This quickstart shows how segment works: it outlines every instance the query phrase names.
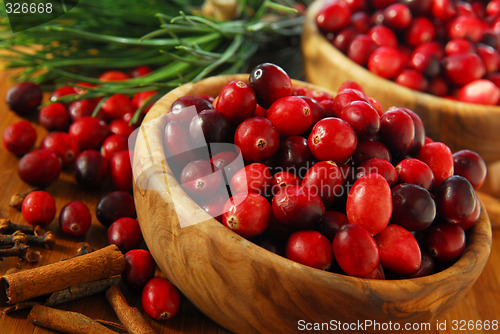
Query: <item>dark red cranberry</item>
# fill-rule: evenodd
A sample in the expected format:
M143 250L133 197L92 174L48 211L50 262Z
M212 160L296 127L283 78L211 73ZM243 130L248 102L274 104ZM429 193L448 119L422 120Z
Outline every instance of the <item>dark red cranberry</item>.
M422 120L418 114L411 110L407 108L400 108L405 112L412 118L414 126L414 130L415 134L414 137L413 144L408 153L414 155L418 154L418 153L425 143L425 130L424 125Z
M85 100L80 100L74 101L69 104L68 109L69 116L73 122L74 122L84 117L92 115L97 105L96 101L92 99L83 99Z
M131 250L139 247L142 241L142 236L139 223L136 219L128 217L123 217L118 219L110 225L107 234L107 239L109 244L113 244L117 245L122 252L125 253Z
M75 140L72 139L67 133L63 132L52 132L47 135L41 142L41 148L51 150L55 152L58 155L62 162L62 166L66 167L72 164L75 160L79 152L78 146Z
M476 205L476 194L473 187L467 179L458 175L453 175L442 182L435 192L435 199L438 212L444 219L451 223L461 223L468 220L474 213Z
M391 222L402 226L411 231L420 231L429 227L433 222L436 215L436 206L432 196L427 190L417 185L411 184L400 184L392 189L393 214L391 218Z
M24 115L32 112L36 110L42 101L42 91L39 86L34 83L30 82L20 82L10 87L7 93L6 98L6 102L9 108L13 111L21 115Z
M296 232L289 237L286 248L286 257L291 260L307 266L323 270L327 270L331 267L333 260L333 251L329 240L319 232L310 230Z
M99 149L102 143L108 135L109 129L107 125L103 120L90 116L86 116L76 121L70 126L69 130L69 134L78 144L79 150L95 149Z
M28 152L34 145L36 141L37 135L36 130L30 122L26 121L20 121L13 123L6 128L3 134L2 139L5 148L10 152L16 155L22 155Z
M483 62L480 57L476 54L458 54L445 58L443 61L444 70L447 77L452 83L461 86L465 85L473 81L482 77L486 74L486 70Z
M49 131L58 131L65 130L68 126L69 121L69 117L68 112L65 105L59 102L55 102L48 105L44 107L40 110L39 117L39 123L45 128Z
M108 162L98 151L94 150L85 150L78 155L75 161L75 177L77 181L81 186L86 188L93 189L100 188L102 184L106 178L108 173Z
M142 289L145 284L154 276L156 265L152 256L149 251L142 249L133 249L125 254L125 268L122 274L122 279L127 286L136 290Z
M430 81L428 87L428 91L429 93L437 96L442 97L446 96L448 93L448 85L446 81L444 79L437 77Z
M359 178L367 174L373 173L377 173L384 177L392 188L395 185L397 180L397 173L395 169L391 163L387 160L378 158L373 158L363 162L363 163L358 166L356 173L356 177Z
M228 194L225 190L221 190L216 194L214 195L206 201L205 201L200 205L209 215L217 220L222 223L222 215L224 206L228 199Z
M379 47L371 54L368 60L367 66L370 71L382 77L390 79L396 77L403 69L406 66L407 60L406 56L400 52L397 48L391 47Z
M453 175L453 165L454 165L452 153L448 146L442 143L438 142L430 142L432 143L425 144L420 151L417 157L429 166L433 173L434 177L434 186L438 187L444 180Z
M343 108L341 113L340 118L348 123L349 123L359 138L368 138L372 137L377 134L380 128L380 117L378 113L372 105L366 102L362 101L355 101L348 104Z
M352 157L356 165L359 165L365 161L373 158L377 158L384 159L390 162L391 156L388 147L379 141L371 139L372 140L365 140L359 141L357 145L356 150Z
M316 17L316 22L320 29L326 32L335 32L345 27L350 23L351 15L351 10L349 6L343 1L332 1L330 2L326 2Z
M185 96L179 98L171 104L167 117L169 121L190 122L195 113L190 113L191 108L188 107L193 107L195 112L198 113L204 110L210 109L214 109L213 105L204 99L199 97Z
M129 123L122 119L118 119L120 120L115 120L110 123L109 128L111 132L111 133L125 137L127 137L131 135L134 129L133 127L129 125Z
M279 99L270 106L267 112L267 117L273 124L281 136L285 136L298 135L308 129L311 123L312 117L309 105L302 98L295 96L287 96Z
M206 199L211 196L214 195L221 186L222 182L222 177L220 173L216 172L215 168L208 160L196 160L186 165L182 171L180 179L183 188L190 195L196 198L201 199L201 198Z
M434 183L434 177L433 173L431 169L427 164L422 161L418 159L411 158L407 158L399 162L395 169L398 176L397 183L405 183L414 184L429 190L431 189Z
M362 66L366 66L371 55L377 48L377 44L366 34L360 34L355 36L348 47L347 54L350 59Z
M336 34L334 39L332 42L333 46L337 48L339 50L344 53L347 53L349 46L354 38L357 34L357 33L353 28L349 27L348 27L344 29L343 29L337 34Z
M325 211L323 203L320 197L305 187L301 186L289 186L280 190L274 197L272 201L272 213L276 220L283 225L296 229L306 229L314 227L319 222Z
M74 201L65 205L61 210L59 218L59 224L63 232L68 235L73 236L82 236L86 234L90 228L92 219L90 211L86 205L82 202L78 201Z
M128 148L128 142L127 138L120 135L118 135L114 134L106 138L101 147L100 151L104 158L110 160L114 154L120 151L127 150Z
M268 190L271 185L272 178L271 173L268 167L261 163L253 163L246 166L237 172L236 173L231 180L230 186L231 188L231 192L234 194L250 192L257 193L263 195L267 194Z
M175 286L164 278L156 277L148 281L144 287L141 299L142 307L147 314L152 318L160 321L172 318L177 314L180 306L180 301L181 299L180 294Z
M351 15L350 24L350 26L354 28L357 33L367 33L370 28L371 21L370 23L371 18L369 14L365 12L356 12Z
M33 191L26 196L23 201L22 206L22 214L24 218L29 224L34 226L39 225L45 226L51 223L55 216L56 212L56 206L54 198L48 193L44 191Z
M135 78L145 76L152 72L152 70L149 66L145 65L141 65L141 66L136 67L130 71L130 77Z
M131 164L130 153L128 149L114 153L112 156L109 163L109 170L113 186L120 190L131 191L132 189L132 168Z
M426 276L430 275L435 273L435 266L434 259L425 251L421 250L421 254L422 258L421 261L421 265L419 269L415 274L406 277L409 278L414 278Z
M447 263L456 260L464 252L466 241L464 230L458 224L440 223L430 228L426 234L425 246L425 250L432 256L435 261Z
M105 119L110 120L118 119L128 112L134 112L135 110L129 97L123 94L114 94L108 98L102 105L100 109L100 113L102 114Z
M55 181L59 176L62 166L60 158L53 151L45 149L38 149L24 155L20 160L18 164L18 174L23 181L33 186L37 186L44 187L49 185Z
M280 67L271 63L264 63L255 67L250 73L249 81L250 85L255 92L258 104L267 109L279 98L291 95L292 91L292 83L290 78L286 72Z
M462 150L453 154L454 164L454 174L459 175L466 178L472 185L476 190L480 188L483 184L486 178L487 170L486 164L480 155L473 151L469 150Z
M274 155L279 148L280 142L278 131L271 121L265 118L259 117L252 117L242 122L236 130L234 137L234 142L240 149L244 160L249 161L262 161L268 159Z
M380 128L379 135L383 143L388 146L391 151L397 154L403 155L409 152L413 145L415 134L415 125L410 115L400 108L389 110L383 114L380 120Z
M232 135L232 126L224 114L214 109L201 111L198 115L194 116L190 123L189 132L192 143L201 144L219 142L229 142Z
M264 232L269 225L271 217L271 206L266 198L256 193L239 193L229 199L224 206L223 210L222 221L224 225L236 233L246 238L256 237Z
M330 160L337 163L343 163L356 151L357 139L356 134L352 127L346 122L340 119L331 117L333 118L325 118L321 120L314 126L308 139L308 145L311 152L316 159L326 161Z
M332 242L336 234L339 230L341 226L348 224L347 216L343 213L335 211L326 211L322 219L318 229L321 233Z
M134 200L133 196L129 193L124 191L114 191L103 196L99 201L96 208L96 217L104 226L108 227L115 221L123 217L127 217L136 218L136 212L135 207Z
M238 166L232 164L238 156L237 154L232 151L223 151L212 156L210 160L216 170L223 170L225 175L229 181L237 171L234 169Z
M322 200L325 207L329 207L334 202L336 198L342 196L344 191L343 184L343 177L340 168L333 161L321 161L316 163L308 170L303 179L301 185L309 189L311 193L317 194Z
M307 139L300 136L290 136L281 142L279 150L277 154L280 166L286 171L294 173L299 177L303 177L306 172L312 164L314 157L313 157L307 144Z
M430 11L433 0L400 0L399 2L409 7L412 12L413 13L419 15L428 15L429 11Z
M498 104L500 100L500 88L490 81L489 80L479 79L480 80L475 80L469 83L464 86L458 91L457 98L459 101L478 104L488 105L492 105L494 106Z
M252 116L255 112L257 99L254 90L246 83L242 81L231 81L222 88L217 99L216 105L216 109L224 115L231 124L236 125L240 123L244 120Z

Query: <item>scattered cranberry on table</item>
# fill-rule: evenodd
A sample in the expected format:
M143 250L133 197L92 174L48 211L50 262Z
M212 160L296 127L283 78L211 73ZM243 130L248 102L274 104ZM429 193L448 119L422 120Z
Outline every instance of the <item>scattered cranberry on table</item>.
M123 217L118 219L110 225L108 229L107 236L108 243L117 245L121 251L125 253L133 249L139 248L142 241L142 236L139 224L137 220L133 218L127 217Z
M44 226L50 224L54 218L56 213L56 206L54 198L48 193L44 191L35 191L28 194L23 201L22 208L22 214L25 220L31 225L40 225Z
M135 289L142 289L147 282L154 276L156 265L152 256L149 251L142 249L134 249L129 251L125 255L125 268L122 274L122 278L125 284L129 287Z
M175 316L179 309L181 297L179 292L175 286L164 278L156 277L148 281L144 287L141 300L144 311L151 317L156 320L164 320L169 319Z
M21 155L25 154L31 150L35 143L37 137L37 133L35 129L31 123L27 121L17 121L17 122L10 124L5 130L3 134L2 139L4 146L7 150L13 154L17 155Z
M72 201L64 206L61 210L59 218L59 224L63 232L68 235L77 237L85 235L88 231L91 225L92 218L90 211L86 205L82 202L78 201Z

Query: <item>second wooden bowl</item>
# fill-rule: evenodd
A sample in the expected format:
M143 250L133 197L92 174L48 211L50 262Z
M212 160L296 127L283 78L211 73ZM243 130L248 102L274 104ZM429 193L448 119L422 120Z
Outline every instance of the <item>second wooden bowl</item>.
M367 321L398 324L431 321L453 307L471 288L486 264L491 248L491 228L487 213L483 211L479 220L469 233L467 247L461 258L448 269L430 276L413 279L385 281L356 278L319 270L299 264L274 254L239 236L206 214L181 188L170 170L163 152L164 123L161 116L165 115L173 101L182 96L194 96L205 94L215 96L226 83L232 80L247 80L248 75L235 75L209 78L194 84L188 84L173 90L156 103L148 113L138 133L134 154L134 195L139 220L144 238L154 258L164 274L181 290L183 294L211 319L231 331L238 333L282 333L303 332L304 328L314 323L354 323ZM180 219L204 222L182 228L179 223ZM294 81L294 85L320 89L305 83ZM372 327L363 332L372 332Z

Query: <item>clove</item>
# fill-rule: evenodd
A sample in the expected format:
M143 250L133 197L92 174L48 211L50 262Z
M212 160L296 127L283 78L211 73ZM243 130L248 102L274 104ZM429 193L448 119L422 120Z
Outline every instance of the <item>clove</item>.
M54 245L56 240L55 236L52 231L48 231L44 234L39 236L35 235L26 235L27 239L27 244L32 245L42 246L48 249L52 249L53 245ZM16 232L12 235L14 235L19 232Z
M41 259L41 255L39 251L31 250L33 249L28 249L28 250L26 253L22 258L25 260L29 263L37 263Z
M22 233L27 234L41 235L45 233L45 231L42 227L38 225L34 227L34 226L16 224L12 222L8 219L4 218L0 219L0 234L11 234L17 231L21 231Z
M27 235L19 231L18 231L13 234L9 235L0 235L0 245L14 245L16 242L22 244L27 244L28 240Z
M9 257L19 257L23 258L27 253L30 247L26 245L19 242L15 242L13 246L10 248L4 249L0 249L0 258Z

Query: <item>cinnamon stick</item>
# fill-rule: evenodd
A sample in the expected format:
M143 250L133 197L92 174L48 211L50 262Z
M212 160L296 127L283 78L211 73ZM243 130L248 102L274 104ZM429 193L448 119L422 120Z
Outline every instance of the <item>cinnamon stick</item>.
M115 284L106 291L106 297L116 314L122 324L123 324L130 334L154 334L155 332L151 327L146 321L138 309L129 305L125 299L119 288Z
M116 245L111 245L88 254L76 257L63 261L3 276L0 281L1 285L0 290L0 302L11 304L15 304L19 302L84 283L98 280L112 276L121 274L125 267L125 261L124 256Z
M40 305L35 305L29 314L28 320L37 325L62 332L74 334L115 334L117 333L94 320L80 313L66 311Z

